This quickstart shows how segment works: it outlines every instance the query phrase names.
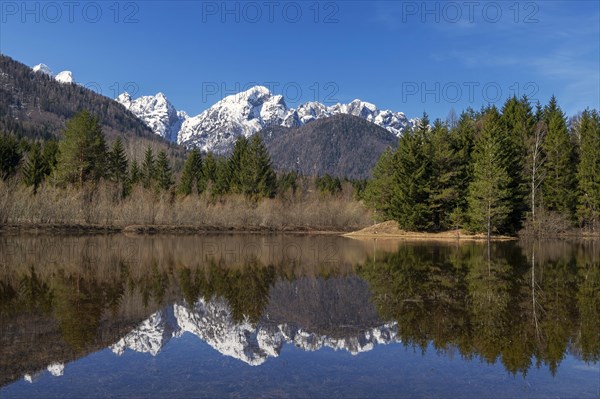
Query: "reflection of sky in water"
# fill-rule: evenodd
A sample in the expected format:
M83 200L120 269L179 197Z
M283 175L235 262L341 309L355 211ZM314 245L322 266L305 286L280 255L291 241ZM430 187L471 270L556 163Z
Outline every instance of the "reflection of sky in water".
M168 342L158 356L130 351L118 357L108 348L66 365L64 376L52 377L47 371L32 384L22 380L2 389L2 398L24 397L121 397L125 396L164 397L282 396L287 397L402 397L423 396L446 397L546 397L598 397L598 365L587 366L570 356L566 356L554 379L546 367L529 369L527 377L508 374L501 364L489 365L476 359L465 362L459 355L438 354L430 345L425 354L397 343L378 347L355 356L345 351L336 351L326 348L313 352L307 352L289 344L284 345L279 357L271 359L259 367L253 367L233 358L224 356L193 335L188 333Z

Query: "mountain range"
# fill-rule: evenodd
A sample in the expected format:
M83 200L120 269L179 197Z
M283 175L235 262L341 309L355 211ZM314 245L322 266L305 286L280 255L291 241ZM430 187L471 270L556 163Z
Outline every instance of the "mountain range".
M184 111L176 109L164 93L134 99L127 93L122 93L114 101L76 84L71 71L63 71L55 75L47 65L39 64L31 69L3 55L0 64L0 88L6 100L0 108L0 128L6 131L36 137L59 137L65 121L80 109L85 108L98 115L107 129L109 138L119 134L127 138L129 155L139 159L151 135L159 140L154 146L170 143L169 153L181 155L181 148L195 148L220 155L228 154L238 136L248 137L258 132L263 135L275 167L279 170L294 170L307 175L322 175L326 173L343 177L366 178L380 155L387 147L394 146L402 132L418 123L418 119L408 119L403 113L378 109L374 104L356 99L346 104L327 105L317 102L308 102L295 108L289 108L283 96L274 94L264 86L255 86L244 91L224 98L198 115L190 116Z
M191 308L183 304L175 304L153 314L136 328L110 347L116 355L122 355L127 349L156 356L171 339L179 337L185 333L191 333L225 356L232 357L252 366L262 365L270 357L278 357L284 344L291 344L306 351L315 351L325 347L337 350L345 350L354 355L371 350L377 345L398 342L396 322L384 324L342 337L334 337L309 331L295 325L286 323L280 324L251 323L246 320L239 322L234 321L231 310L223 298L215 298L209 301L200 298Z
M224 98L198 115L191 117L185 112L176 110L163 93L159 93L154 96L144 96L134 100L127 92L122 94L115 99L140 118L158 135L187 147L196 147L203 151L211 151L218 154L223 154L229 151L237 137L242 136L247 137L265 128L277 126L289 128L299 128L313 121L339 115L350 115L358 117L385 129L397 137L408 127L412 127L416 120L409 120L403 113L379 109L373 104L356 99L347 104L337 104L330 106L317 102L308 102L295 109L288 107L282 95L275 95L265 86L254 86L247 90Z

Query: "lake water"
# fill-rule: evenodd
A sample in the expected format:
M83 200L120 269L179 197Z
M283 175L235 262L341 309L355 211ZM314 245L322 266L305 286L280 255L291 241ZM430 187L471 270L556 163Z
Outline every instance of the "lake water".
M218 235L198 236L0 236L0 398L20 397L329 397L549 397L594 398L600 397L600 242L552 242L466 243L435 243L386 240L358 240L329 236L268 235Z

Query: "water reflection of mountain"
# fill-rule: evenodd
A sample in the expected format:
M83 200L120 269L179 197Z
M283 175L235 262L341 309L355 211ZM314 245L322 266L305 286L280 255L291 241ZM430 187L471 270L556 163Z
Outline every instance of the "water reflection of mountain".
M355 276L349 276L344 278L318 279L303 278L293 282L279 281L270 289L270 299L257 323L247 318L237 321L231 308L224 298L199 299L191 306L184 303L177 303L155 313L115 344L111 350L120 355L127 349L157 355L165 344L172 338L187 333L194 334L222 354L233 357L251 365L260 365L270 357L278 356L284 343L289 343L310 352L325 347L349 351L354 354L370 350L376 345L396 341L396 323L384 324L379 320L369 300L370 295L366 284Z
M130 349L155 355L168 340L187 332L197 336L221 352L250 364L259 364L278 354L285 342L309 350L328 347L359 353L377 344L400 341L405 345L458 352L466 358L479 357L489 362L501 362L508 371L526 373L530 367L546 365L555 372L567 352L593 363L599 359L600 268L598 250L591 245L496 244L488 254L485 246L477 244L454 245L394 243L379 251L380 243L362 243L335 237L224 236L216 237L139 237L135 238L111 237L0 238L0 385L47 368L51 364L63 364L109 346L117 353Z

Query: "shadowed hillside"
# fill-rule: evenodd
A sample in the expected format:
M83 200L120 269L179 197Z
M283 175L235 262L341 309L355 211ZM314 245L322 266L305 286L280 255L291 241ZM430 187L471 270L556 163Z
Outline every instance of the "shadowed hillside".
M125 138L125 142L130 154L136 158L140 158L144 149L149 145L159 149L169 146L172 150L176 148L154 134L143 122L117 102L79 85L61 83L42 73L36 73L28 66L0 53L0 131L14 134L20 137L36 138L46 140L60 136L66 121L82 109L86 109L99 118L107 138L111 140L120 135Z
M386 130L366 120L350 115L336 115L331 117L317 120L298 128L290 128L275 126L264 129L260 132L263 136L270 153L275 168L279 170L297 171L306 175L321 175L328 174L342 177L357 178L367 178L379 157L388 146L396 147L397 137Z

